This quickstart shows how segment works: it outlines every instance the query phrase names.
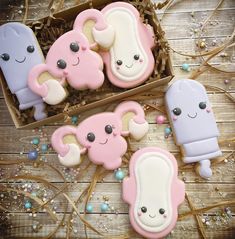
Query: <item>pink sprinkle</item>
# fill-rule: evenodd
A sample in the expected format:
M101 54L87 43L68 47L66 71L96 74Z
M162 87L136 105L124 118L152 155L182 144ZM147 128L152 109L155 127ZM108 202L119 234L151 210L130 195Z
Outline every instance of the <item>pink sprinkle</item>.
M177 116L173 116L173 120L176 121L177 120Z
M159 124L163 124L164 123L166 119L163 115L160 115L156 117L156 123Z

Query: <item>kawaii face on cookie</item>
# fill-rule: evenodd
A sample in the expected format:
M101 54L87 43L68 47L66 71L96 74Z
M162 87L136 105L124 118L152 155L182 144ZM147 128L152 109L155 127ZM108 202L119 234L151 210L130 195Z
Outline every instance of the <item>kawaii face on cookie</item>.
M8 23L1 26L0 29L0 66L4 74L10 88L12 92L16 92L18 90L26 87L27 83L27 77L30 69L35 65L43 62L43 56L37 42L35 37L31 29L23 24L17 23Z
M159 228L163 228L164 226L168 226L169 220L168 221L170 215L169 214L170 211L169 210L166 202L161 205L157 203L157 201L151 204L151 199L149 198L144 202L145 201L140 202L138 207L136 211L137 215L138 221L143 227L150 228ZM150 230L152 229L147 229Z
M214 117L208 97L205 88L199 83L193 80L179 80L172 85L169 89L166 94L166 102L168 110L169 116L171 119L178 141L183 143L189 141L199 140L204 138L211 137L218 132L215 121Z
M108 157L109 161L115 160L119 157L125 153L127 146L126 142L121 135L121 122L117 119L113 113L106 113L105 118L102 114L94 116L82 122L78 127L77 132L78 132L77 137L80 143L90 150L88 153L91 158L97 158L97 161L103 161L104 157ZM96 156L99 155L99 157Z
M95 53L90 50L88 41L85 36L78 32L73 30L66 33L61 36L52 46L49 51L46 59L46 63L50 71L54 76L62 78L66 78L69 84L76 89L89 88L96 88L103 84L103 75L101 71L102 63L99 59ZM88 70L89 67L92 68L92 72ZM91 82L90 78L93 78Z

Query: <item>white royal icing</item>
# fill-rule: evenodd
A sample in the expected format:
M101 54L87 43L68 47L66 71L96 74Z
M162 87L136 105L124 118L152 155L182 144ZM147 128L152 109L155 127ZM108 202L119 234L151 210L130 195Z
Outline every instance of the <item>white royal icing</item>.
M172 220L171 192L171 186L174 172L172 163L166 156L160 153L154 152L149 152L140 156L135 166L135 171L137 186L137 195L135 205L134 213L135 219L140 226L145 230L151 232L159 232L163 230L168 227ZM141 212L141 209L144 205L147 209L147 213L141 213L141 216L138 216L138 212ZM166 218L158 212L160 208L163 208L165 211ZM151 218L151 216L155 218Z
M136 18L132 12L128 9L123 7L116 7L111 9L105 13L105 18L108 24L113 26L115 30L115 39L114 43L110 49L111 63L111 68L114 75L119 79L125 81L132 81L136 80L145 72L148 65L148 58L142 46L140 39L138 27ZM143 61L141 64L139 61L134 60L134 55L138 54ZM117 60L121 60L123 63L119 68L121 69L117 70Z
M78 145L74 144L68 144L69 148L69 152L63 157L59 155L58 156L60 163L64 165L66 167L72 167L77 165L81 163L80 153L80 149Z
M129 124L129 130L131 137L135 139L135 140L139 140L145 136L148 132L149 128L149 125L147 121L141 124L136 123L133 119L130 119Z
M46 97L43 98L43 99L47 104L54 105L61 103L67 96L67 94L65 90L57 80L47 80L47 81L43 83L46 84L48 89L48 93Z

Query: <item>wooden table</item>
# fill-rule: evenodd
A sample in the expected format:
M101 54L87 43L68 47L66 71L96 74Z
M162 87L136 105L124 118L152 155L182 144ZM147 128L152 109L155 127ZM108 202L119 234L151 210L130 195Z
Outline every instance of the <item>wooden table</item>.
M218 1L214 0L184 0L167 10L162 21L162 26L171 47L177 51L194 54L198 49L196 45L197 39L196 35L200 25L213 10L216 6ZM121 185L114 177L112 172L107 175L103 181L98 183L95 189L94 194L90 202L94 207L93 213L86 216L87 220L100 231L109 237L126 233L130 228L128 212L128 205L121 200ZM194 171L179 171L179 177L185 181L187 193L195 208L199 208L214 204L221 201L235 199L235 163L233 156L221 163L213 166L213 175L209 181L199 178ZM21 160L25 158L28 151L33 148L31 141L35 136L41 136L43 131L45 135L41 138L41 143L49 143L48 139L57 126L49 125L42 128L42 132L29 130L16 130L10 117L1 92L0 93L0 160ZM42 212L32 215L24 210L17 210L9 214L8 222L13 226L7 229L8 235L12 238L19 238L24 237L37 238L44 237L57 227L47 214ZM219 139L223 155L226 156L234 150L234 145L224 141L235 137L235 105L222 93L211 90L207 92L210 98L221 135ZM233 32L235 20L235 0L225 0L207 26L203 35L207 46L210 50L215 45L219 45ZM150 126L150 131L147 137L137 143L131 140L131 148L135 150L140 147L151 146L158 146L171 151L177 158L179 164L181 164L179 148L175 146L172 138L164 139L164 129L168 124L157 125L154 118L161 113L152 110L147 116ZM74 179L76 172L67 171L58 163L57 156L52 150L48 153L44 154L42 159L53 165L68 178L72 175L70 179L69 195L74 201L78 194L91 182L95 167L91 166L82 178L78 178L83 170L77 171L78 179ZM209 225L203 224L207 238L235 238L235 207L230 207L232 214L229 224L216 226L216 215L221 213L224 207L213 209L198 219L202 221L208 215ZM218 87L228 91L235 97L235 76L213 71L208 71L197 78L201 83ZM24 9L24 1L5 1L0 2L0 24L9 21L22 20ZM198 225L194 216L190 216L179 222L170 237L175 238L198 238L202 237L198 229ZM63 186L63 182L56 172L46 167L23 166L23 174L38 175L51 182L54 186L59 187ZM173 54L173 64L176 78L187 78L191 72L182 71L181 67L184 62L190 64L191 70L196 69L202 62L201 58L194 59L177 54ZM48 1L38 0L31 0L29 4L28 20L34 20L48 14ZM221 66L226 70L234 70L235 60L234 47L225 51L225 55L214 57L210 63L217 67ZM66 201L62 195L48 205L55 211L58 218L62 218ZM84 227L77 217L74 218L71 237L84 238ZM24 203L24 199L18 201L13 194L10 200L5 195L0 193L0 202L9 202L9 209L20 202ZM17 180L19 187L32 187L36 190L43 187L42 183L28 182L25 186L25 182ZM100 213L100 205L104 201L103 197L109 198L109 205L114 208L106 213ZM56 238L65 238L66 227L62 227L56 234ZM180 214L190 210L186 200L179 210ZM66 0L64 8L68 8L76 4L76 0ZM16 166L6 166L3 171L7 173L14 171ZM88 237L97 238L97 234L88 229ZM38 224L43 227L34 233L32 226ZM3 229L3 218L5 214L1 214L0 229ZM162 98L156 95L156 101L162 105ZM7 233L3 232L0 237L7 238ZM163 12L158 12L160 20ZM87 114L83 114L80 119L85 118ZM83 206L78 209L83 213ZM122 169L127 173L127 168ZM132 238L138 238L135 234ZM13 184L11 180L9 187ZM226 79L229 83L225 84ZM71 211L71 205L68 210Z

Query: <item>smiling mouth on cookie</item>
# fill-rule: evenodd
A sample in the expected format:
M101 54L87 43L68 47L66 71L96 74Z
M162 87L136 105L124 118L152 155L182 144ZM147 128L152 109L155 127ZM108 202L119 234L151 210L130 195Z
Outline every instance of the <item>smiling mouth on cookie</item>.
M133 63L129 66L130 65L124 65L128 68L132 68L133 67Z
M15 59L15 61L19 63L23 63L26 59L26 57L24 57L24 59L20 61L20 60Z
M153 215L153 217L150 213L149 216L151 218L155 218L156 216L156 214Z
M102 142L98 143L103 145L107 143L108 141L108 139L106 139L105 142Z
M188 117L193 119L197 117L197 113L193 116L192 117L189 113L188 116Z
M77 57L77 62L74 64L71 65L76 66L80 63L80 59L81 58Z

